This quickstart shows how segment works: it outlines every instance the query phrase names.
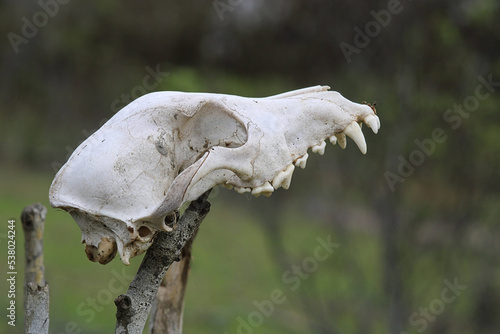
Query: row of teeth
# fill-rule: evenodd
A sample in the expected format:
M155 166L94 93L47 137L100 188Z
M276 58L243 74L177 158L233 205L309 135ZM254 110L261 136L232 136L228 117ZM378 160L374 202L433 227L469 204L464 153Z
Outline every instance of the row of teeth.
M280 188L288 189L291 183L292 175L296 166L304 169L309 155L306 153L305 155L297 159L294 163L289 165L285 170L278 173L271 182L266 182L262 185L254 188L246 187L234 187L234 190L241 194L244 193L250 193L258 198L261 195L268 197L276 190ZM334 145L338 143L341 148L345 150L347 143L346 136L351 138L355 142L362 154L366 154L367 150L366 141L361 129L361 125L357 121L353 121L341 132L329 137L330 142ZM380 121L378 117L374 115L368 115L363 121L376 135L380 127ZM323 155L326 147L326 143L324 140L320 143L311 147L311 152ZM225 185L228 189L233 189L233 185Z
M339 146L343 149L345 149L347 144L346 137L347 136L349 137L356 143L362 154L366 154L367 150L366 142L363 134L361 128L361 124L353 120L344 130L344 131L334 135L329 138L330 142L335 145L338 141ZM363 121L376 135L380 127L380 121L378 117L374 115L368 115ZM321 151L317 152L322 155L324 152L324 147ZM323 142L321 145L317 145L312 148L314 153L314 147L323 146Z

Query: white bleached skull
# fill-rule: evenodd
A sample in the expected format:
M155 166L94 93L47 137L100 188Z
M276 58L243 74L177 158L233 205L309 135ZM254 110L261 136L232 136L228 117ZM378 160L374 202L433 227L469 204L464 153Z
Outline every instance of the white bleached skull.
M124 264L129 264L129 259L143 252L150 246L157 230L170 231L173 214L185 202L193 200L218 184L233 188L239 193L268 196L276 189L282 187L288 189L295 166L305 168L309 147L313 153L324 153L327 138L345 148L347 135L357 144L362 153L366 153L366 143L359 124L365 122L376 134L381 125L373 107L351 102L325 86L317 86L265 98L247 98L238 96L202 93L160 92L148 94L134 101L120 111L77 148L55 177L49 193L51 205L69 212L82 230L82 242L86 244L86 252L89 259L105 264L118 252Z

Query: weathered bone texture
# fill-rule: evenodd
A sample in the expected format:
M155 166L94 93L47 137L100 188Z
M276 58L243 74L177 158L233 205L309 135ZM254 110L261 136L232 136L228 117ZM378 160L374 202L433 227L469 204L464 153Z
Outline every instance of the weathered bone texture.
M325 86L316 86L265 98L248 98L229 95L202 93L158 92L145 95L126 106L77 148L55 177L50 190L50 201L53 207L61 208L69 212L80 226L88 259L106 264L118 253L125 264L129 264L129 259L145 251L150 245L157 230L170 231L176 216L174 212L184 203L195 199L216 185L223 185L240 193L269 196L276 189L282 187L288 189L295 166L305 168L309 147L313 153L324 154L326 138L345 149L346 135L353 139L362 153L366 153L366 143L359 124L365 122L376 134L381 124L372 106L352 102Z

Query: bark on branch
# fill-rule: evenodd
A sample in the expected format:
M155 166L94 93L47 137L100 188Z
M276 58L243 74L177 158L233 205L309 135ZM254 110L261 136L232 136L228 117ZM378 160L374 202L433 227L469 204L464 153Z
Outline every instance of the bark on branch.
M190 267L191 259L191 250L193 241L195 236L186 243L182 250L181 261L172 263L167 271L162 281L152 308L150 319L150 334L177 334L182 333L183 321L183 317L184 299Z
M43 238L44 224L47 210L40 202L32 205L25 207L21 215L21 219L25 237L25 282L24 291L25 325L25 333L41 334L48 333L49 325L49 287L45 280L43 258Z
M152 245L148 250L142 262L136 275L130 285L127 293L118 296L115 300L115 305L117 306L115 334L138 334L142 333L162 279L170 265L175 261L179 261L181 256L181 252L187 242L193 238L197 231L202 221L208 213L210 208L210 204L207 200L210 190L198 199L192 202L179 220L173 232L159 232L156 237Z

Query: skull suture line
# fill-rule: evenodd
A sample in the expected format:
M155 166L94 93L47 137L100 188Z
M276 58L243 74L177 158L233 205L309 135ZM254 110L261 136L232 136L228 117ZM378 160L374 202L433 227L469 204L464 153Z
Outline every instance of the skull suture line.
M295 166L305 168L308 148L314 153L324 154L326 138L345 149L346 135L353 139L362 153L366 153L366 143L359 124L364 121L376 134L381 124L372 106L351 102L325 86L317 86L265 98L250 98L228 95L202 93L158 92L145 95L126 106L77 148L55 177L50 190L50 205L68 211L79 225L89 259L104 264L112 260L117 251L125 264L129 264L129 259L145 251L151 244L155 233L160 230L169 231L168 222L183 203L194 200L206 191L217 185L233 188L239 193L269 196L276 189L282 187L288 189Z

